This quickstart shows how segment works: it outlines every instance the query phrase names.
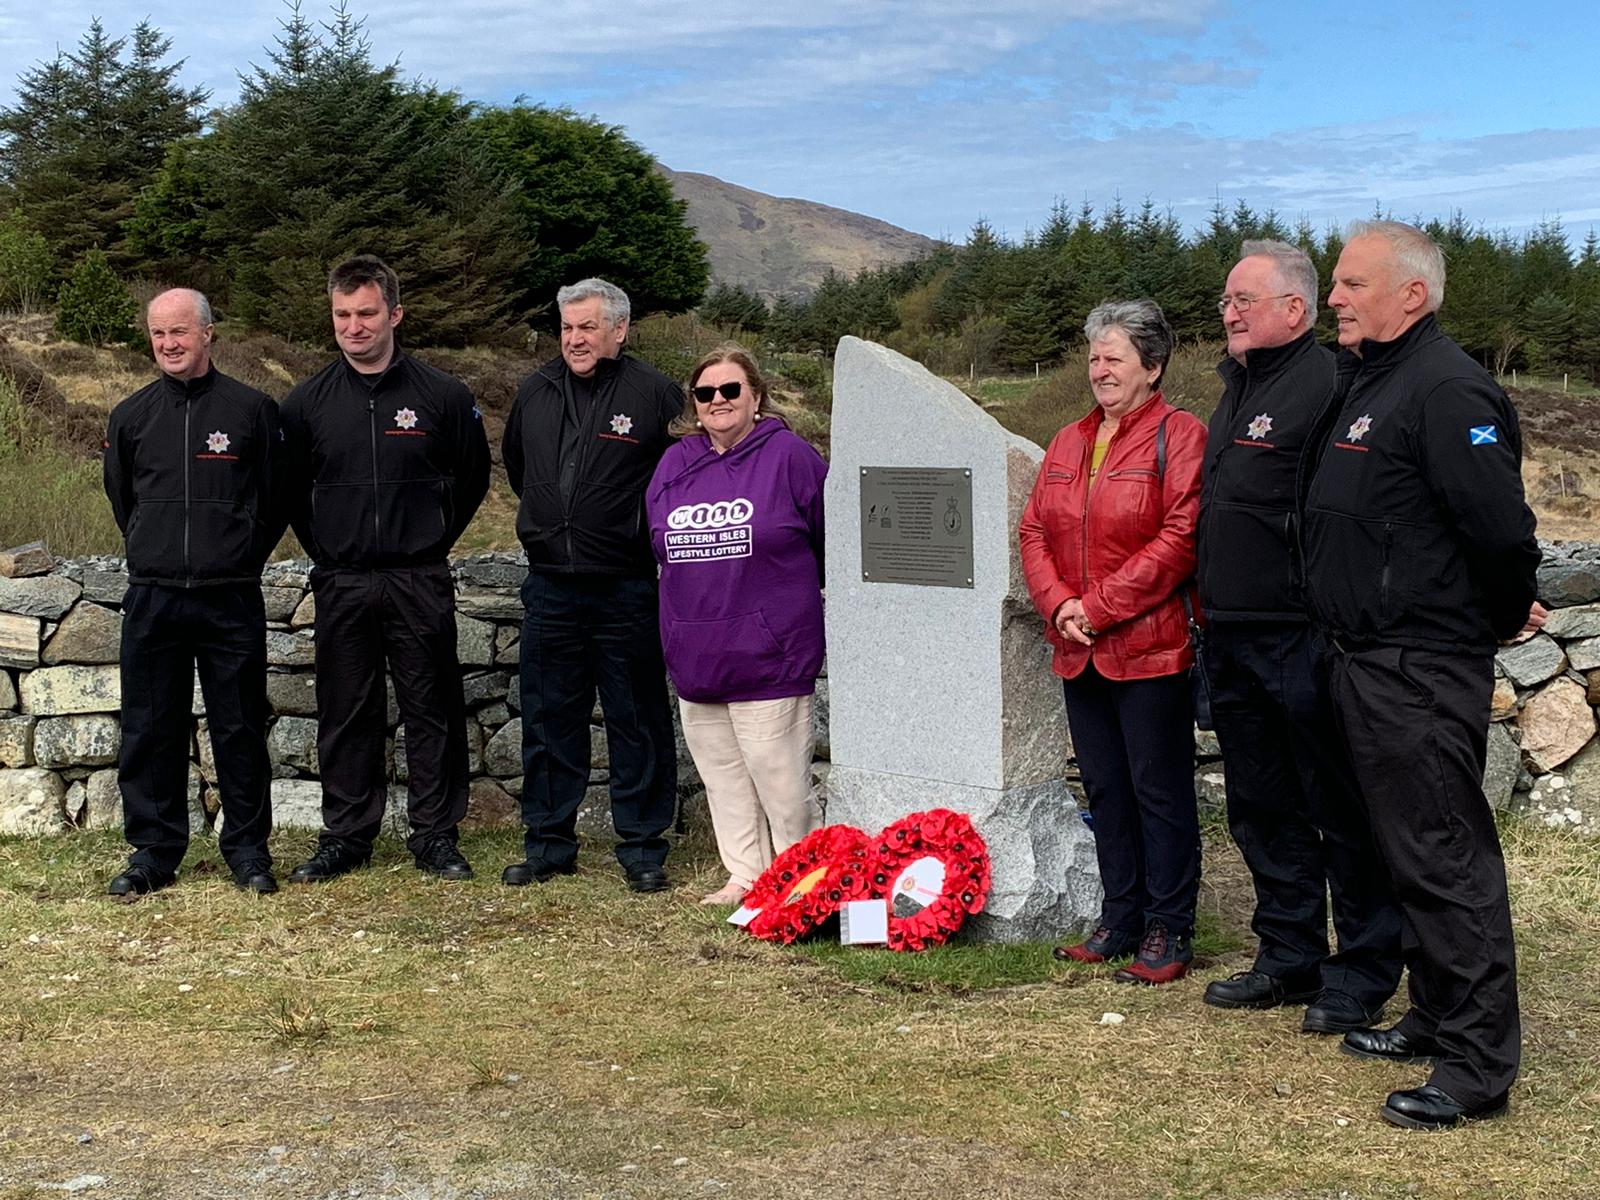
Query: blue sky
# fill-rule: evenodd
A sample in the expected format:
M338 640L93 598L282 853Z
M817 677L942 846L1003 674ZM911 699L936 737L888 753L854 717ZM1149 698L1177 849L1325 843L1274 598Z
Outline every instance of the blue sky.
M1217 195L1321 226L1370 215L1378 203L1399 217L1444 215L1457 208L1489 227L1519 230L1559 216L1576 244L1600 219L1600 22L1592 0L1481 4L1360 0L1323 5L1212 0L805 0L781 4L727 0L532 0L352 0L352 10L365 16L375 58L478 100L560 103L620 126L671 168L708 173L761 191L816 200L959 241L980 215L1013 238L1041 225L1054 201L1137 204L1147 197L1196 226ZM224 15L196 7L163 15L124 0L28 5L0 0L0 104L22 68L74 44L94 12L118 35L149 13L187 60L184 77L226 102L237 94L236 72L263 55L286 9L276 0L237 0ZM308 2L306 15L322 21L328 10Z

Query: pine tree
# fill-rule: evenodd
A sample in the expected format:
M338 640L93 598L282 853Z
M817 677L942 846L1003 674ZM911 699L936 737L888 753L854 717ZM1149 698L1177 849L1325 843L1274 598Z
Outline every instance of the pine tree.
M125 285L112 268L103 251L93 250L87 253L74 268L58 294L57 330L66 338L92 346L131 341L135 335L134 325L138 311Z
M12 212L0 221L0 310L34 311L44 301L55 270L55 261L46 239L31 226L20 212Z

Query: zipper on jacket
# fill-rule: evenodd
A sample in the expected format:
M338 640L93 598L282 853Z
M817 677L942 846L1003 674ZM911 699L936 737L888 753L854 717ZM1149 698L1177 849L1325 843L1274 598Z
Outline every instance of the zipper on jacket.
M183 554L183 573L185 586L190 586L193 582L190 560L190 536L192 509L191 486L191 455L190 442L191 397L186 393L184 403L184 439L183 443L184 513Z
M369 393L367 408L369 416L369 435L373 481L374 503L373 523L374 529L374 559L381 553L381 534L379 514L380 508L380 494L378 474L378 459L375 411L375 397Z
M1393 523L1386 522L1384 528L1383 556L1380 580L1380 613L1386 621L1389 613L1389 594L1391 571L1391 550L1393 538Z

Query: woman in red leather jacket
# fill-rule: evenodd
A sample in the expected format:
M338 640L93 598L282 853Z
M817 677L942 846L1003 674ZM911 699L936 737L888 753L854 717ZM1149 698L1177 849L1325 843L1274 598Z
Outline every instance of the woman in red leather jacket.
M1195 533L1206 428L1197 418L1166 403L1159 388L1175 339L1158 305L1141 300L1103 303L1088 316L1089 378L1097 406L1081 420L1060 430L1047 452L1020 524L1021 555L1029 589L1054 649L1054 670L1063 680L1067 718L1093 821L1104 899L1098 927L1083 943L1056 948L1056 957L1090 963L1135 956L1114 978L1124 982L1158 984L1181 978L1189 965L1200 867L1197 813L1193 782L1193 710L1188 674L1193 658L1182 591L1189 588L1195 565Z

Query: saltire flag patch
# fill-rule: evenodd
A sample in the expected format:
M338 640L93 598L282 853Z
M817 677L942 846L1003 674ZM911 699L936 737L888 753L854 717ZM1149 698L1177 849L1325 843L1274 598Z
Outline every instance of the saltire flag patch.
M1470 444L1474 446L1492 444L1498 443L1497 426L1489 425L1470 427L1469 431L1470 439Z

